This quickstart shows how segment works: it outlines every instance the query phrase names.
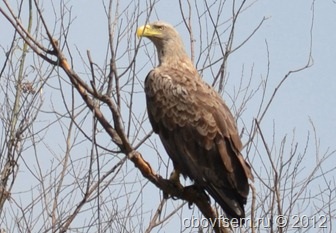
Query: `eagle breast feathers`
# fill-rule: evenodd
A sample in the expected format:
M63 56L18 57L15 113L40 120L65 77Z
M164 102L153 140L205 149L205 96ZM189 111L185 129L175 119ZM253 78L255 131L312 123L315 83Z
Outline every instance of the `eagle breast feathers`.
M152 124L157 125L161 123L161 125L171 131L178 127L185 127L185 139L194 138L208 150L213 146L214 138L218 135L225 137L230 137L229 129L232 127L235 133L235 124L228 125L227 112L221 110L225 105L219 96L212 88L202 81L198 74L186 74L177 70L170 71L157 68L148 73L145 83L145 91L147 95L147 101L150 118ZM236 147L241 147L240 142L238 139ZM155 132L160 129L154 127Z

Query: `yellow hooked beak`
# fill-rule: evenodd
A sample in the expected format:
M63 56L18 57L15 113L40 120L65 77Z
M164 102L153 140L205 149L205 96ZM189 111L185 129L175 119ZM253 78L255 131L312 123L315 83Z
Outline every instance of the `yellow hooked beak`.
M149 37L154 36L161 35L161 32L158 30L154 28L149 25L144 25L140 27L139 27L136 32L136 34L138 38L141 37Z

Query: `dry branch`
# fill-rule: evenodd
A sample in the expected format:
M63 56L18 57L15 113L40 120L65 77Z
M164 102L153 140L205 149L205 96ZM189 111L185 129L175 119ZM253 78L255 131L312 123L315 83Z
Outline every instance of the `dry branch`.
M223 233L228 231L219 220L220 219L216 211L211 207L208 196L196 189L177 187L175 183L156 174L149 163L143 159L141 153L133 149L126 136L120 122L120 114L110 98L105 95L99 95L98 93L91 91L89 87L85 85L78 75L73 71L64 56L60 51L57 51L59 55L60 65L65 72L76 89L81 96L88 107L95 115L97 119L119 148L122 153L126 154L133 163L140 171L144 177L150 181L161 190L162 190L165 195L187 201L188 203L192 204L192 203L196 204L206 218L212 223L216 223L214 230L218 233ZM115 128L108 122L100 110L98 106L96 106L90 97L89 92L95 98L107 103L112 113L115 126Z

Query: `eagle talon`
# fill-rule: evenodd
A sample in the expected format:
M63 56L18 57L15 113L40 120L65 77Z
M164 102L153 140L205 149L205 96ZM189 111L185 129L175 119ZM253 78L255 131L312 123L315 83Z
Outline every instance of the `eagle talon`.
M175 200L179 200L179 198L175 196L171 196L171 199L175 201Z

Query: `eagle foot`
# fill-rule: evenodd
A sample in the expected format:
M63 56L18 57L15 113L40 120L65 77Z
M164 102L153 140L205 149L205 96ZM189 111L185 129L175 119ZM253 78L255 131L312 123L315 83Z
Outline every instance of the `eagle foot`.
M176 169L174 169L171 173L169 180L171 185L172 185L174 189L179 190L182 192L183 192L183 188L184 188L180 182L179 175L180 177L180 172ZM178 200L179 198L173 195L170 195L166 193L164 193L163 196L165 199L172 198L174 200Z
M196 198L203 199L207 200L208 203L210 203L210 199L209 197L204 190L200 187L196 185L192 185L184 187L184 190L187 192L192 192L190 193L195 194ZM193 202L189 202L188 205L189 209L191 209L193 204Z

